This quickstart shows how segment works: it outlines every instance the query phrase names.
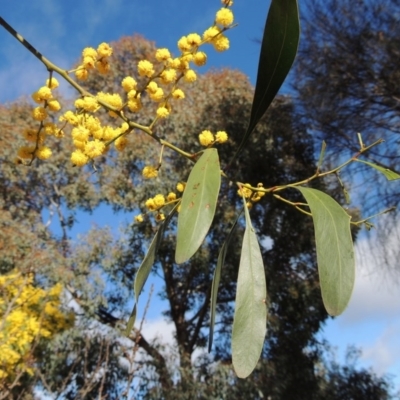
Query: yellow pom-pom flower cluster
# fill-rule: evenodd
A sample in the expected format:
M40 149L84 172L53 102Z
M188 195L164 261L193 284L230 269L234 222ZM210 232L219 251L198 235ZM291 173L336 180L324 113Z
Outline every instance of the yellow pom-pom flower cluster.
M145 205L149 212L156 212L155 217L156 221L161 221L165 219L165 215L160 210L165 206L180 200L175 192L170 192L165 196L162 194L158 194L155 196L146 200ZM139 214L134 217L134 220L139 223L144 221L143 214ZM183 191L184 187L183 184L178 184L177 187L177 191ZM179 188L178 185L182 185Z
M202 146L207 147L208 147L215 143L225 143L228 139L228 134L224 131L219 131L214 135L211 131L207 130L203 130L199 135L199 141Z
M60 121L68 124L72 126L71 137L75 148L71 155L71 162L77 166L83 166L91 160L104 154L107 150L110 143L114 142L115 148L119 151L123 151L128 144L128 139L123 135L129 132L130 127L128 123L124 122L120 126L114 127L107 125L103 126L99 118L94 115L100 108L100 102L108 104L107 106L118 111L123 107L122 99L119 94L113 94L100 92L95 96L85 96L75 101L76 112L68 111L60 117ZM115 118L119 115L110 109L109 114Z
M264 191L260 190L254 190L250 188L246 186L251 186L249 183L245 183L246 187L244 186L239 187L238 191L237 192L240 197L244 197L247 201L248 200L246 204L248 208L252 207L253 203L260 201L262 197L266 194ZM262 183L258 183L257 188L263 189L263 185Z
M184 189L185 191L186 183L182 182L178 182L176 186L176 190L181 193L183 193Z
M58 100L53 95L52 90L57 88L60 85L56 78L52 77L46 81L46 85L40 88L32 94L32 98L35 103L39 105L32 109L32 118L40 123L38 128L32 128L24 130L23 133L24 138L29 142L34 143L30 146L24 146L20 147L17 153L17 156L20 161L29 163L36 158L43 160L47 159L51 156L52 152L50 148L44 145L46 135L51 135L59 138L65 136L61 129L58 129L54 123L45 121L49 118L49 112L56 112L60 110L61 106Z
M243 197L247 199L248 199L252 196L253 192L250 188L243 186L239 188L237 192L239 196ZM245 185L252 186L248 183L245 183Z
M155 217L157 221L161 221L165 219L165 215L159 210L166 204L166 199L163 194L158 194L152 198L149 198L145 203L146 206L149 211L157 211L156 217Z
M216 13L214 25L207 29L203 34L203 40L204 42L212 44L215 50L219 52L223 51L228 50L230 45L229 40L223 33L232 26L234 19L233 13L230 9L226 8L234 3L230 1L223 0L222 2L225 6Z
M143 177L146 179L156 178L158 175L158 169L152 166L145 166L142 172Z
M82 62L75 71L76 78L80 80L86 80L88 77L90 69L91 70L97 69L101 74L107 74L110 69L109 58L112 54L112 48L106 43L102 43L98 46L97 50L91 47L85 48L82 52Z
M60 296L63 288L60 283L46 290L34 286L32 275L25 276L14 271L8 274L0 276L0 291L2 295L0 299L0 318L3 323L0 332L0 380L12 380L19 372L33 374L33 369L27 360L32 359L30 353L35 342L40 339L49 339L55 334L69 327L73 321L71 316L61 311L60 302Z
M108 125L103 126L100 120L95 116L85 112L85 106L83 106L75 113L69 110L60 117L60 122L64 121L72 125L71 135L75 149L71 155L71 162L77 166L82 166L86 164L91 160L104 154L107 150L109 142L114 141L117 150L122 151L126 146L128 142L127 138L122 135L129 130L129 125L125 123L118 127L114 128ZM120 96L109 96L102 93L99 97L107 100L114 105L119 105ZM94 106L96 99L87 103ZM83 101L88 101L85 97ZM93 106L95 110L98 107Z
M226 27L230 26L233 22L234 17L232 11L226 8L221 8L216 14L216 23L222 25L220 26Z
M226 6L217 12L215 20L215 24L201 35L197 33L191 33L180 38L177 43L178 48L181 54L177 57L173 57L169 49L165 48L158 48L155 53L155 58L159 64L146 60L140 60L137 66L137 75L142 78L146 78L144 87L139 88L137 81L133 76L127 76L122 80L121 85L126 93L126 103L128 110L134 113L140 111L142 107L141 95L145 92L151 100L157 103L156 118L160 119L167 118L171 112L171 100L180 100L185 98L185 93L178 85L180 80L190 83L197 81L197 75L191 64L198 67L206 64L207 60L207 56L205 52L198 50L205 43L211 43L217 51L223 51L229 49L229 40L224 36L223 32L231 27L233 20L233 12L226 7L232 4L222 3Z
M84 166L90 161L104 154L113 142L117 151L123 151L128 145L127 134L135 127L151 134L153 126L158 120L166 118L171 114L174 101L182 101L185 97L185 93L179 82L194 83L197 79L196 67L204 66L207 61L207 54L199 49L205 44L212 44L217 51L223 51L229 48L229 41L223 34L231 27L234 19L232 11L228 7L232 5L232 1L222 1L224 6L216 13L213 25L201 34L194 32L180 38L177 43L179 55L175 58L168 48L156 48L153 61L144 59L139 61L133 73L123 78L121 84L124 94L99 92L95 96L85 92L76 84L77 90L84 94L74 102L75 110L65 112L59 119L65 126L69 125L71 129L71 137L74 147L71 156L71 162L77 166ZM65 135L54 123L48 121L49 113L60 110L60 104L54 97L52 92L58 85L57 79L51 77L45 85L33 94L32 98L38 105L32 112L32 118L40 123L38 131L28 130L24 132L24 137L35 145L21 147L18 152L19 160L31 162L35 158L46 159L50 157L51 151L44 143L46 135L52 135L59 138ZM77 80L86 80L91 70L105 74L111 69L109 61L113 51L109 44L101 43L97 48L87 47L83 49L80 65L74 70ZM147 126L134 122L129 114L139 112L146 103L142 103L142 98L148 98L155 104L153 121ZM111 117L124 119L121 126L103 126L95 114L102 108L106 109ZM224 143L227 139L227 134L221 131L215 135L202 133L200 139L201 144L206 147L215 143ZM153 178L157 176L157 169L146 166L142 173L145 178Z

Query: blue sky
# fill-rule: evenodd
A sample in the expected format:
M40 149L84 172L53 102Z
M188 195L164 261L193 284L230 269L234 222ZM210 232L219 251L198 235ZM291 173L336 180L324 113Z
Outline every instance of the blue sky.
M101 42L117 41L121 36L139 33L148 39L154 40L159 47L167 47L175 51L177 38L192 32L201 32L210 25L220 4L218 0L199 1L189 0L148 1L136 0L92 0L70 1L44 0L39 1L22 0L16 2L1 2L0 15L50 60L67 69L79 58L82 48L86 46L96 47ZM342 355L347 345L353 344L362 348L362 365L371 366L379 373L400 374L400 364L400 286L383 273L384 267L376 263L370 254L370 245L362 239L358 245L357 282L351 303L343 315L329 322L323 332L330 343L338 347L338 355ZM233 8L238 27L229 32L232 48L227 52L219 54L209 52L208 67L229 67L241 70L255 83L259 47L255 40L261 36L269 1L249 0L244 1L236 0ZM4 30L0 28L0 102L12 101L23 95L28 95L41 86L48 74L41 64ZM98 212L86 218L77 229L84 233L92 222L102 225L110 224L111 218L107 213ZM152 311L147 329L149 334L156 334L156 327L163 326L156 312ZM62 89L65 94L70 93L68 87L63 84ZM398 377L395 384L400 388L400 381Z
M148 39L155 41L158 47L167 47L176 52L176 42L182 36L192 32L202 33L212 23L216 11L220 6L219 0L210 0L205 2L176 0L160 1L152 0L144 2L137 0L104 0L94 1L90 0L65 2L53 0L34 1L20 0L17 7L6 4L0 5L0 12L3 18L53 62L67 69L79 58L83 47L90 46L96 47L99 43L117 40L122 36L139 33ZM231 49L223 53L208 52L208 66L218 67L224 66L239 69L247 74L254 82L258 59L258 45L254 40L261 37L269 1L260 6L258 0L248 0L244 2L237 1L234 9L239 26L229 32L231 43ZM5 31L1 31L0 85L1 89L0 100L3 102L34 91L47 75L41 65Z

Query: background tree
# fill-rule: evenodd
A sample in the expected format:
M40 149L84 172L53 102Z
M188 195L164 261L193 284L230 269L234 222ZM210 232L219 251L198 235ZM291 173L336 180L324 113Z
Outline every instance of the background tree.
M356 153L359 147L357 133L360 132L364 143L369 144L381 138L386 142L374 148L366 157L371 161L398 172L399 155L398 148L400 98L399 85L400 74L398 67L400 60L399 40L397 29L399 22L400 2L396 0L360 0L351 5L337 0L330 0L323 2L306 1L302 3L302 38L291 82L295 91L297 109L309 131L316 138L327 142L327 153L330 160ZM354 204L362 204L361 211L366 216L398 204L399 196L399 184L388 185L384 177L369 167L357 163L346 171L344 178L347 187L359 187L368 188L368 195L356 200ZM396 270L397 247L392 244L398 240L398 218L382 218L383 223L379 226L379 249L378 260ZM395 236L393 242L388 239Z
M132 291L134 274L153 235L156 224L151 216L142 224L129 224L120 238L113 238L107 231L95 228L75 244L69 240L69 231L82 212L89 212L103 202L117 211L136 211L150 197L163 190L165 195L189 174L190 163L166 151L158 180L144 183L140 174L144 159L158 161L160 147L150 138L136 131L127 149L121 154L111 151L96 163L97 173L90 169L79 170L68 163L68 146L64 146L50 163L35 163L34 168L20 168L9 162L2 163L0 178L2 182L2 207L13 215L14 222L27 221L27 230L58 254L45 265L33 265L40 285L52 280L64 282L77 315L75 327L53 341L37 364L37 375L31 380L29 390L38 385L48 392L68 398L98 398L107 394L110 398L120 398L129 386L137 386L138 396L145 398L242 398L245 392L251 397L299 398L317 398L330 378L317 375L314 368L320 365L323 349L314 337L327 317L320 300L310 219L273 198L264 200L252 210L252 217L262 242L269 287L269 332L260 366L247 381L237 380L225 366L230 364L229 333L232 319L238 256L234 246L230 249L220 288L214 361L205 355L193 361L195 349L204 349L207 339L209 295L213 269L209 264L216 260L218 250L238 210L241 199L234 188L225 183L220 194L228 200L215 216L217 223L198 253L190 262L178 267L173 261L175 221L167 228L154 271L165 282L161 295L167 302L165 316L174 324L177 353L175 366L160 344L151 342L136 330L125 340L118 330L124 326L132 306ZM221 149L222 164L227 162L245 129L251 105L252 89L246 77L235 71L224 70L207 74L191 89L186 88L186 103L175 103L176 112L157 128L156 134L188 150L198 146L197 134L204 129L224 129L230 134L231 142ZM293 103L289 97L278 97L261 123L241 157L231 169L240 180L271 185L307 178L315 169L311 137L293 115ZM113 46L115 54L110 87L99 75L87 81L87 87L95 91L118 91L120 82L143 56L149 60L155 45L139 37L124 38ZM15 138L29 120L28 105L14 105L2 109L2 128ZM54 234L41 222L44 209L57 213L61 224L61 235ZM141 348L143 356L137 360L133 369L127 367L137 345ZM3 157L8 160L15 150L7 145ZM144 110L139 116L144 122L148 116ZM240 228L233 241L241 241ZM371 386L380 384L372 377ZM43 233L36 232L40 225Z
M273 200L271 205L261 207L254 222L272 248L265 248L267 272L270 282L269 292L271 297L271 324L266 352L271 358L271 365L278 364L269 380L276 382L280 379L292 393L309 392L311 385L316 390L317 382L313 374L313 355L303 356L303 349L313 345L313 336L327 317L322 307L317 280L312 235L304 235L305 226L311 232L311 220ZM159 254L159 272L165 282L166 298L170 305L166 314L174 323L179 352L183 393L190 397L190 390L199 390L193 383L193 373L190 360L195 348L204 346L207 334L209 293L213 270L209 266L210 259L215 258L222 241L227 232L236 208L240 208L241 200L234 188L227 186L222 189L223 196L230 200L224 210L215 216L220 222L208 238L200 253L183 268L173 264L174 236L166 234L167 239ZM188 114L184 110L185 106L178 103L175 107L182 107L182 112L176 112L157 129L156 134L179 146L185 140L184 148L189 150L197 145L197 134L204 129L223 129L230 133L231 144L221 149L222 164L230 159L245 129L251 106L252 91L247 79L239 73L224 71L219 73L209 74L188 92L186 101L193 105ZM290 98L280 98L276 102L242 156L232 168L238 179L253 182L264 182L272 186L283 181L303 179L310 175L314 168L311 139L302 126L297 126L292 118L292 107ZM219 309L222 326L220 344L217 340L217 357L226 360L230 360L229 343L226 334L232 320L232 304L234 300L238 258L238 254L230 260L229 267L224 272L224 286L220 288ZM120 82L129 71L125 66L136 64L144 46L137 37L131 41L125 37L115 49L116 62L111 71L117 75L110 82ZM187 161L167 155L172 171L165 172L161 169L163 183L167 185L166 190L171 190L176 182L167 182L166 176L186 176L190 165ZM133 227L128 255L146 239L136 231L152 231L145 224ZM95 92L104 87L113 92L119 88L106 86L109 78L93 75L86 85ZM288 348L297 348L298 366L293 368L293 374L288 373L293 361L285 354ZM296 322L286 315L296 298ZM281 330L282 318L287 319L285 330ZM183 136L182 132L193 132L192 138ZM308 318L307 332L304 328L304 318ZM136 51L131 48L138 43L140 51ZM143 200L151 193L145 189ZM118 174L119 168L113 168L113 174ZM310 278L304 287L304 276ZM287 333L291 330L293 335L292 340ZM298 340L303 330L303 341Z
M112 240L109 234L103 229L95 229L75 246L69 242L68 232L75 222L74 216L78 209L90 211L99 203L99 197L90 182L91 172L79 171L68 162L68 150L60 150L53 165L45 163L28 169L14 163L15 152L20 143L24 129L29 128L31 107L25 100L17 103L0 107L0 121L2 132L0 183L1 192L0 203L1 214L0 225L1 273L6 276L11 272L16 271L23 275L34 275L34 288L47 290L57 283L66 288L72 286L82 294L82 300L91 299L92 308L86 307L85 318L75 303L75 329L66 330L51 342L38 346L35 338L30 356L25 362L25 367L35 371L20 376L17 381L6 381L0 392L7 398L29 398L35 388L42 387L50 393L63 393L66 398L76 398L79 391L85 392L107 390L111 395L119 390L115 379L126 372L119 367L113 370L113 362L118 360L118 354L108 351L108 358L105 364L105 348L110 345L97 346L105 339L93 334L93 312L104 299L102 281L93 269L99 265L99 260L106 261L107 249ZM108 373L103 376L111 379L96 379L93 385L93 372L106 365ZM55 218L59 220L59 228L55 234L48 229ZM64 300L68 304L71 296L66 290ZM6 305L4 293L2 293L2 305ZM86 355L90 347L90 358ZM106 385L111 380L112 384Z

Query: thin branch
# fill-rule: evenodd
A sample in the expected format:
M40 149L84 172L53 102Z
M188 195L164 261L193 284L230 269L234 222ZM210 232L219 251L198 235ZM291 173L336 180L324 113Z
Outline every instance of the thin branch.
M145 319L147 313L150 305L150 301L154 290L154 285L152 284L150 288L149 294L148 297L142 318L139 326L138 333L136 336L135 343L133 349L132 355L129 359L130 365L130 369L125 392L123 394L128 400L129 398L129 394L133 379L134 375L134 371L133 364L134 363L139 346L139 342Z
M189 343L189 347L192 351L198 338L199 333L201 328L203 327L203 323L206 316L209 305L212 285L210 284L209 283L207 293L205 297L204 302L202 306L198 312L198 320L193 332L191 339Z
M37 58L41 62L45 65L46 69L50 72L56 72L83 96L96 97L86 90L69 76L69 72L57 66L45 57L31 44L1 17L0 18L0 25L2 26ZM194 160L194 155L191 154L184 151L165 140L159 137L147 126L139 124L126 117L123 111L114 107L100 99L96 98L97 102L107 110L115 113L130 126L131 129L138 129L144 132L156 140L162 145L171 149L190 160Z

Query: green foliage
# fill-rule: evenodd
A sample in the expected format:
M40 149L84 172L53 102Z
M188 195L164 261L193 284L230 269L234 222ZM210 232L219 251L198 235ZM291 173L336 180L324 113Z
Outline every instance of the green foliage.
M169 222L175 213L177 207L174 207L165 220L160 224L158 229L151 243L143 260L136 273L134 283L135 304L133 308L132 312L127 324L126 331L126 335L129 335L135 323L137 311L137 306L140 294L147 280L154 263L156 255L159 249L160 244L163 237L164 232Z
M182 199L178 220L176 251L175 259L178 264L183 263L191 258L201 245L211 226L215 213L220 188L221 176L218 153L216 149L206 149L194 166L189 176Z
M328 358L323 367L321 372L325 375L326 381L321 387L320 397L328 400L345 399L365 399L372 400L377 399L381 400L398 399L400 394L391 394L390 383L383 378L377 376L372 372L365 369L356 368L361 353L353 347L348 347L346 354L346 359L344 365L340 365L333 359Z
M35 160L31 168L21 172L11 163L2 168L0 177L4 186L0 205L11 220L35 228L35 246L47 246L57 254L48 267L37 272L47 279L64 281L67 292L83 319L46 349L48 359L37 362L41 386L66 398L90 396L100 398L103 393L128 397L134 378L139 380L143 398L192 398L202 393L210 398L241 396L246 392L248 398L317 398L331 382L328 377L318 378L314 370L323 357L315 336L327 317L320 301L320 286L325 307L330 315L339 315L348 303L354 283L354 259L349 216L339 204L323 191L301 185L314 185L325 191L332 189L322 178L337 173L373 148L378 142L359 148L356 156L329 170L323 171L323 153L315 171L311 138L295 116L291 98L275 97L290 69L297 51L299 32L297 0L272 0L264 32L254 98L251 103L252 89L243 75L228 70L206 75L191 89L183 84L187 99L196 105L189 110L177 103L172 116L164 122L154 118L155 106L143 91L143 110L133 115L101 104L138 130L134 145L118 156L112 148L106 156L96 158L96 175L90 168L79 170L66 163L68 151L63 147L53 163L42 165ZM110 234L96 228L76 244L68 242L68 231L73 225L76 208L91 211L102 202L118 210L132 210L155 193L172 191L177 180L189 176L182 199L178 219L174 220L175 208L156 229L151 215L140 225L126 226L124 235L114 241ZM179 363L177 369L156 342L149 343L139 329L134 328L139 296L152 270L164 279L163 297L169 301L166 315L174 325ZM116 94L116 87L143 55L154 61L155 47L142 38L123 38L115 47L116 62L106 85L103 77L93 74L85 84L90 91L107 90ZM181 132L199 132L205 129L229 131L231 141L219 151L214 147L198 152L195 137L182 137ZM53 237L46 227L36 228L42 212L53 207L59 216L62 227L62 238ZM158 159L162 177L143 187L140 173L144 159ZM210 331L209 346L211 350L216 325L214 360L216 372L205 354L196 366L191 362L194 351L205 346L207 327ZM6 128L11 115L23 124L30 107L2 111L2 123ZM1 267L5 270L22 263L18 256L31 238L27 235L15 254L10 253ZM312 215L320 282L317 278L310 215L304 217L300 193L305 197ZM237 217L241 207L237 187L244 198L245 226L241 249L233 244L238 242L243 227ZM300 191L283 198L276 193L294 187ZM237 377L226 371L225 364L231 357ZM129 318L131 287L136 299ZM64 76L65 72L49 63L45 65ZM140 347L144 351L139 363L135 358ZM392 178L397 176L367 163ZM85 95L86 89L73 83L80 93ZM214 274L211 267L219 251ZM208 379L214 383L211 389L204 382ZM121 369L120 358L129 366ZM32 378L30 388L40 383ZM231 228L223 245L221 239ZM120 337L120 327L128 336ZM143 76L138 83L148 84ZM235 384L226 388L227 380ZM248 211L252 207L252 222Z
M297 0L272 0L268 14L262 40L258 68L257 79L249 124L236 153L237 155L246 143L250 135L254 130L256 126L267 110L286 78L296 56L300 33L298 7Z
M371 150L362 159L393 171L399 174L398 130L398 105L400 72L398 66L400 55L399 37L396 32L399 20L400 5L398 1L375 0L360 0L356 5L338 0L329 0L322 2L306 0L301 3L304 10L301 14L302 38L290 83L293 87L298 116L307 124L309 132L317 139L327 141L327 162L336 163L340 154L354 155L359 151L357 136L357 132L361 132L363 139L366 143L371 143L380 138L385 142ZM354 179L368 187L370 183L375 182L372 188L359 206L363 214L370 215L379 212L382 208L394 206L399 202L399 188L397 182L387 185L385 175L377 174L372 168L361 163L353 163L342 177L350 181ZM388 242L386 236L395 234L389 228L397 226L386 221L379 234L379 247L382 251L381 257L386 253L385 244Z
M216 311L218 291L221 275L222 268L225 262L227 252L241 213L240 213L235 221L228 234L226 239L220 249L216 266L213 277L211 290L210 301L210 321L209 340L208 351L210 352L212 348Z
M245 198L243 198L244 204L246 224L242 245L236 296L235 305L235 311L232 329L232 358L233 366L239 378L245 378L249 376L256 366L260 357L263 348L266 333L267 317L267 292L264 267L262 256L255 231L251 223L250 217Z
M318 265L322 296L326 310L331 316L336 316L342 313L347 306L351 296L354 285L355 277L355 262L353 244L350 229L350 217L336 201L326 194L318 190L309 188L297 187L306 199L311 211L313 217Z
M397 173L389 169L370 162L358 159L357 160L357 161L364 164L369 166L382 173L386 178L386 179L390 181L400 179L400 175Z

